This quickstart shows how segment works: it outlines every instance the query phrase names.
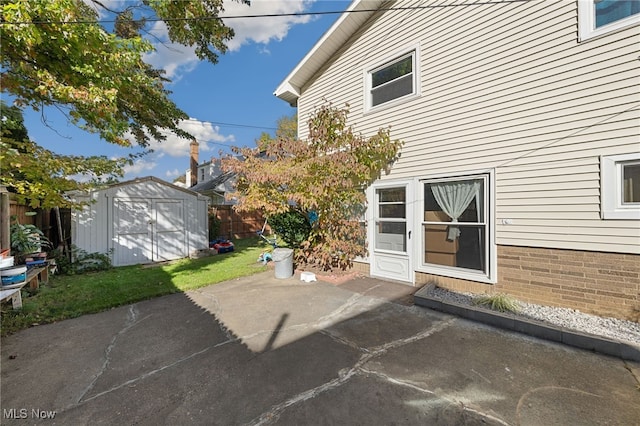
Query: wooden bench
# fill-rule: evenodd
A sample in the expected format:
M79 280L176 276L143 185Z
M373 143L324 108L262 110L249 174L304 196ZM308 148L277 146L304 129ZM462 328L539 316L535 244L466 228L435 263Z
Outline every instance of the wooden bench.
M26 283L28 283L30 289L38 289L40 284L46 284L48 281L49 266L46 263L44 266L32 267L27 270L27 274Z
M13 309L18 309L22 308L22 302L21 291L22 287L26 284L26 282L21 286L16 288L8 289L4 289L0 290L0 302L11 298L12 304Z
M39 288L40 284L44 284L48 283L49 277L49 261L42 266L28 268L25 282L19 287L8 289L4 289L0 290L0 301L11 299L13 308L18 309L22 307L21 288L28 284L30 289L35 289Z

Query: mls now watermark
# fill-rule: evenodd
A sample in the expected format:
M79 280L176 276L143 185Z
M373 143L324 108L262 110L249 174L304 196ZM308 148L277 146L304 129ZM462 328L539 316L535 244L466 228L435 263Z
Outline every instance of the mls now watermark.
M56 411L36 409L36 408L31 409L21 408L11 408L9 409L3 409L3 418L8 419L54 419L57 413Z

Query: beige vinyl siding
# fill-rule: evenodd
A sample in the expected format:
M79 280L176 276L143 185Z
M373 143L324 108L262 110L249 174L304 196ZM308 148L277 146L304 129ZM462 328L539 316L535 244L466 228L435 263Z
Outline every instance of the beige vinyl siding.
M634 253L640 253L640 223L635 220L600 220L600 156L640 152L640 32L637 26L578 43L577 2L540 0L526 3L495 4L385 12L373 17L303 89L298 103L301 137L307 136L306 120L324 98L339 107L349 103L351 124L365 135L375 133L379 128L391 126L391 136L405 141L401 157L385 179L417 178L441 174L496 169L496 205L494 214L497 244ZM408 50L411 46L419 46L420 96L404 102L366 111L365 104L366 70ZM502 219L511 219L511 225L502 225ZM420 2L424 5L442 2Z

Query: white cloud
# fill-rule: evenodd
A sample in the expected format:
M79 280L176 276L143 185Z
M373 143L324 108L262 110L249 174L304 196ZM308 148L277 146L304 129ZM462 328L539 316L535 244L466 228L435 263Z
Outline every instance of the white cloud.
M226 25L234 29L235 36L228 44L229 51L237 51L244 45L253 42L266 45L273 40L280 41L285 38L289 30L293 25L307 23L313 18L309 15L304 16L285 16L262 18L246 18L222 19ZM300 13L308 9L315 0L252 0L250 7L232 0L224 0L225 12L220 16L265 15ZM264 48L261 50L268 53L268 49Z
M233 134L225 135L221 134L219 126L216 126L211 123L198 120L193 118L179 122L179 127L195 137L199 144L199 151L211 151L215 149L214 145L223 145L232 146L236 139ZM148 147L154 151L154 158L160 159L166 155L173 157L182 157L189 156L191 140L179 137L171 132L165 132L166 140L162 141L151 140ZM126 138L133 140L132 134L127 134Z
M131 165L124 166L125 178L138 177L144 174L149 171L153 170L158 164L154 161L148 161L144 159L138 159Z
M234 29L235 37L227 43L229 51L237 51L243 46L253 42L261 45L259 51L262 55L270 53L267 45L272 41L280 41L284 39L293 25L306 23L313 19L311 15L305 16L280 16L264 18L243 18L223 19L226 25ZM149 32L154 36L150 39L157 51L146 55L143 59L155 68L166 70L165 76L175 82L194 69L200 61L195 54L195 48L169 42L166 25L163 21L155 22ZM252 0L250 6L231 0L224 0L225 11L220 16L269 15L299 13L309 9L314 0Z
M183 172L180 172L177 168L172 170L168 170L165 172L165 176L168 178L174 178L179 176L183 174Z
M219 144L227 144L230 146L235 142L235 138L234 134L226 135L221 134L219 127L207 122L200 121L191 117L189 120L183 120L179 125L179 127L194 136L198 142L200 151L210 151L215 148L210 145ZM166 140L161 142L153 142L150 147L157 152L164 153L174 157L188 156L190 152L190 146L191 140L180 138L173 134L168 134Z
M181 45L177 43L170 43L166 25L163 21L157 21L149 31L156 39L155 41L151 39L155 47L156 51L145 55L142 59L157 69L162 69L166 71L165 77L169 78L174 82L178 81L183 75L193 70L198 64L200 60L196 55L193 47Z

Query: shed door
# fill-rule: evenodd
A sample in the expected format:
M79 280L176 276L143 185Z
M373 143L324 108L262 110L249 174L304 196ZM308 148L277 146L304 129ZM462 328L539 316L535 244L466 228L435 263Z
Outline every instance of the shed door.
M183 200L157 200L153 202L153 208L154 220L153 218L154 261L160 261L177 259L186 257L184 215Z
M118 266L144 263L149 263L152 259L152 255L151 208L150 201L145 200L114 199L114 245L113 249L114 265Z

